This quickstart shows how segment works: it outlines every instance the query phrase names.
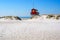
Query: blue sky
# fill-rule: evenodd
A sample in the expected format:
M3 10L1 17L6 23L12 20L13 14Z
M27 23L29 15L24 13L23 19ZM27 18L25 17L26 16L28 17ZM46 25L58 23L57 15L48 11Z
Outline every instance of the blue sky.
M30 12L33 7L33 0L0 0L0 16L19 16L23 17L26 16L24 17L30 16ZM34 0L34 8L39 9L37 10L41 13L39 14L60 14L60 0Z

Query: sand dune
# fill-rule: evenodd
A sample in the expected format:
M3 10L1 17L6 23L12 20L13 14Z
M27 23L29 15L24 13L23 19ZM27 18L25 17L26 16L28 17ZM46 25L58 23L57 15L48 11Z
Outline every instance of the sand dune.
M60 40L60 20L56 20L48 19L42 19L44 20L37 18L39 19L35 19L21 20L9 20L5 21L7 20L3 21L0 21L0 40Z

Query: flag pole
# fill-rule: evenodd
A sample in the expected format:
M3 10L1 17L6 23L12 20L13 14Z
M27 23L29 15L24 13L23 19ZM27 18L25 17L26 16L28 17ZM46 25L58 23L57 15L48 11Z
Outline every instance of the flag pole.
M34 7L34 0L33 1L33 9Z

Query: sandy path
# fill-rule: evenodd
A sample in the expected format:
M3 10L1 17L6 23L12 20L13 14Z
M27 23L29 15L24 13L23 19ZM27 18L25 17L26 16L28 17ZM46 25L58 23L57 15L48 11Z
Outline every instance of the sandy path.
M41 22L34 21L36 22L30 21L11 21L5 22L7 21L3 22L1 20L0 25L0 40L60 40L60 22L42 22L40 21Z

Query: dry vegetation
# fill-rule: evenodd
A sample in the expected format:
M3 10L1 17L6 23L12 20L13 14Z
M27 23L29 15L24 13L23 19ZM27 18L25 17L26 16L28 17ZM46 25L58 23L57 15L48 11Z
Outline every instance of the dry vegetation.
M45 18L51 19L52 18L57 20L60 19L60 15L49 15Z
M4 17L0 17L1 18L9 19L14 20L15 19L16 20L20 20L22 19L17 16L2 16Z

